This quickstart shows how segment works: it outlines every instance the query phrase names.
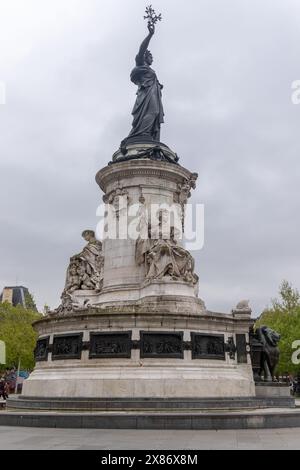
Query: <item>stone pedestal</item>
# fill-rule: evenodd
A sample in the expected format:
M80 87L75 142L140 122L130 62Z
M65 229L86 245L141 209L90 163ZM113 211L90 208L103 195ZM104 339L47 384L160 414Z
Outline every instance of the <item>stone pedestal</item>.
M36 350L36 367L23 386L23 395L29 397L101 397L110 398L227 397L255 397L255 391L248 345L249 339L248 335L251 311L242 311L225 314L209 312L198 295L198 284L189 253L181 247L181 242L172 240L166 244L169 251L166 255L174 260L178 256L178 273L171 265L158 276L150 276L152 258L147 255L156 247L155 243L145 250L143 243L129 237L117 238L110 236L110 220L102 246L104 261L101 289L95 290L81 288L72 292L68 308L64 307L35 323L39 338ZM120 153L114 156L115 162L99 171L95 179L104 193L104 201L116 207L118 221L126 214L125 231L135 221L131 211L134 205L138 205L139 215L138 219L139 229L144 222L149 230L149 222L145 215L145 210L156 204L176 205L182 224L185 205L192 189L195 185L196 175L177 164L145 158L120 162ZM155 228L151 219L150 229L158 232L153 238L163 239L161 224ZM127 208L121 207L118 201L121 196L127 203ZM179 260L187 258L186 268ZM161 256L166 256L162 249Z
M292 399L289 385L285 383L275 382L256 382L255 385L256 396L259 397L273 398L274 397L291 397L291 401Z
M96 180L105 195L104 200L114 205L116 199L121 197L122 202L118 215L119 229L122 233L122 239L112 239L110 235L103 241L104 265L104 278L103 289L96 303L103 304L104 302L123 303L127 301L136 301L157 295L162 296L176 295L180 299L181 295L196 298L197 292L194 286L187 283L179 281L175 283L168 277L158 280L153 280L150 284L145 278L145 265L138 265L136 261L136 239L132 238L128 233L130 226L133 232L140 230L136 225L139 220L138 215L139 211L142 223L147 224L151 211L159 206L163 209L171 206L180 218L181 207L179 201L180 186L191 179L193 174L179 165L145 159L112 164L104 168L97 173ZM127 220L120 223L125 211ZM160 230L152 223L152 230ZM126 213L125 204L128 204L129 209ZM158 233L152 237L158 237Z
M110 310L100 311L96 308L70 317L45 319L36 323L40 340L47 343L46 353L24 385L24 394L28 396L55 397L192 397L223 397L254 396L255 392L249 355L244 363L239 363L237 354L229 346L231 338L235 344L237 335L244 335L247 341L247 322L236 323L230 315L207 313L189 314L185 312L166 315L152 311L137 313L127 308L121 314L116 307ZM62 338L68 346L70 353L65 354L60 346Z

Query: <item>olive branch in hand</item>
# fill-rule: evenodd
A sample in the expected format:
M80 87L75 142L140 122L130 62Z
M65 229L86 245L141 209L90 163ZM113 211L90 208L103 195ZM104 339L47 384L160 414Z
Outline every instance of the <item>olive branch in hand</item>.
M148 20L148 26L154 26L159 20L160 22L162 18L161 14L156 15L155 11L152 7L152 5L148 5L150 6L147 6L145 11L146 15L145 14L144 19Z

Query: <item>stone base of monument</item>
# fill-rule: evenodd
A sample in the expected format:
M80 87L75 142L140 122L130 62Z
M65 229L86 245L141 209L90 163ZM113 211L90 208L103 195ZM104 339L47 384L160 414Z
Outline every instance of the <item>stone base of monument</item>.
M24 384L21 397L7 400L8 411L0 417L0 424L53 427L203 429L257 427L300 424L300 413L291 416L294 400L287 396L256 396L250 353L249 332L252 314L247 301L242 301L228 314L208 311L198 295L198 277L194 270L194 258L184 246L179 235L185 226L186 205L198 175L177 164L177 155L164 145L153 142L127 142L126 147L114 154L113 162L98 172L96 179L102 191L108 217L104 229L106 235L100 244L92 230L82 232L87 244L79 254L71 257L61 304L56 310L35 323L38 339L35 353L36 367ZM171 219L168 234L165 225L169 214Z
M276 387L268 383L255 386L248 347L249 312L233 312L229 314L214 313L206 310L200 300L195 300L199 310L198 314L182 307L190 305L191 299L179 304L182 312L176 312L176 301L169 299L174 308L174 314L168 307L168 299L162 298L160 303L157 298L147 308L131 304L123 305L121 314L119 307L91 308L68 315L50 316L39 321L35 326L39 333L36 368L24 384L22 396L8 399L6 414L0 415L0 425L81 428L158 429L232 429L300 426L300 410L294 409L296 403L292 397L280 393L275 396L258 396L258 391ZM286 392L287 388L277 384L278 389Z
M80 398L62 397L37 397L19 396L10 398L7 405L9 410L46 411L80 411L84 412L95 411L105 411L109 412L114 411L130 412L135 411L143 412L152 411L160 412L175 411L185 412L192 411L203 411L220 410L224 411L241 410L253 410L269 408L295 408L295 400L291 397L240 397L198 398L194 397L188 398L184 397L174 398L132 398L128 397L120 398L106 398L84 397Z
M120 401L116 402L109 400L107 404L108 408L104 410L78 410L78 408L67 408L71 405L65 400L61 400L66 406L63 412L56 409L58 400L49 400L49 404L53 401L54 409L41 411L26 409L14 411L17 399L9 399L9 411L0 414L0 425L13 426L67 428L122 429L186 429L190 430L203 429L244 429L300 427L300 409L271 407L267 409L263 402L253 398L241 403L239 398L233 398L231 405L235 402L233 410L224 399L208 402L188 400L184 402L184 407L189 403L189 408L183 408L182 401L168 401L162 405L162 401L148 403L148 410L144 401L135 400L134 404L128 400L126 408L121 404L123 408L119 409ZM214 403L219 406L227 405L224 409L214 408ZM45 403L44 399L39 399L40 406ZM141 404L144 409L137 408ZM20 400L26 402L25 397ZM75 404L79 408L79 401ZM118 406L113 408L113 403ZM36 405L39 397L36 397ZM102 401L101 406L105 405ZM237 405L241 406L238 410Z
M35 326L39 333L37 362L34 370L23 386L23 395L30 397L72 397L119 398L160 398L255 397L255 391L250 356L247 350L249 315L237 317L233 314L223 314L200 310L196 313L192 311L203 306L198 299L181 301L177 296L177 300L164 297L148 303L147 309L135 304L123 306L121 312L118 306L102 309L94 308L64 316L58 315L40 320ZM176 312L176 305L181 307L181 312ZM175 313L170 313L172 305Z
M255 385L255 389L256 395L257 397L272 398L291 397L290 387L288 384L279 382L256 382Z

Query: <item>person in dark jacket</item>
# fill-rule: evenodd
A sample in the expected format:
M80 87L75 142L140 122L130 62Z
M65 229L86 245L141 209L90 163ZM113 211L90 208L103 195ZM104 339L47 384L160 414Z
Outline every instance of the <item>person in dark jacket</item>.
M0 380L0 398L2 397L5 401L8 397L8 393L7 390L8 388L6 383L4 379L2 377Z

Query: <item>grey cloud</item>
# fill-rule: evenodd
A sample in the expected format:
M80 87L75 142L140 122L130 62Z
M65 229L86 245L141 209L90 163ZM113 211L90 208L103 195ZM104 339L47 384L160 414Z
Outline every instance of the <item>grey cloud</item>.
M192 201L205 203L205 246L199 253L194 253L200 278L200 294L210 309L227 312L242 298L250 298L257 315L275 294L282 278L287 278L299 287L299 201L300 151L299 130L300 107L291 104L291 82L300 78L300 4L293 0L236 0L176 1L166 0L153 6L163 12L163 22L157 26L157 33L151 46L154 57L154 67L164 87L165 122L161 139L179 154L181 164L199 173L198 186ZM128 79L136 51L145 29L142 19L144 5L138 0L123 1L119 0L75 2L66 0L48 2L49 20L34 1L30 1L24 22L40 23L40 28L24 28L24 38L13 44L10 57L7 51L0 73L7 85L7 104L0 106L1 230L1 284L14 284L16 276L34 292L40 307L45 301L53 307L57 305L63 284L67 259L82 246L80 234L83 228L96 226L95 212L102 196L94 180L95 173L110 160L120 141L130 131L131 113L136 91ZM15 26L12 21L0 35L0 39L9 49Z

